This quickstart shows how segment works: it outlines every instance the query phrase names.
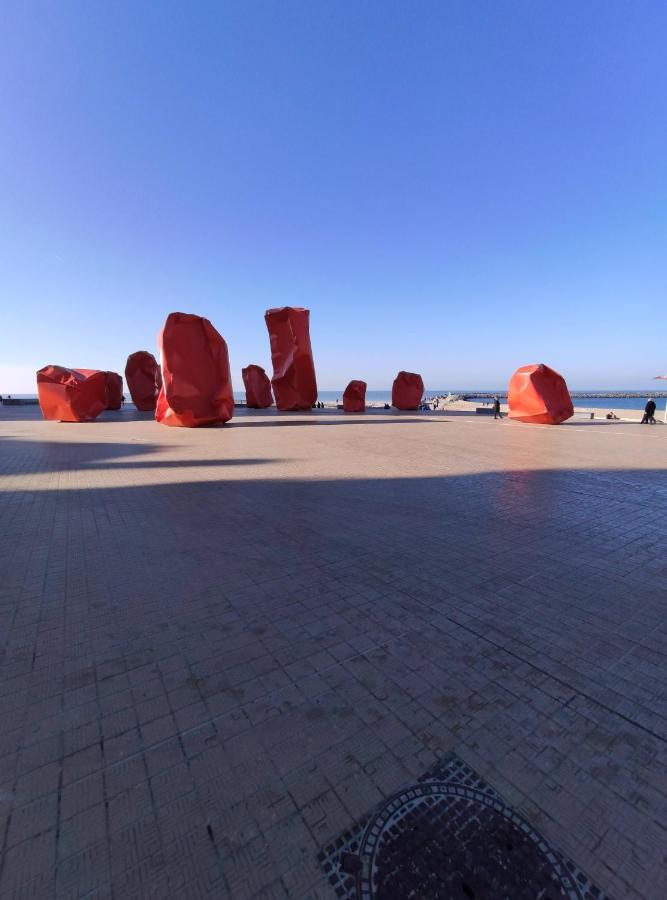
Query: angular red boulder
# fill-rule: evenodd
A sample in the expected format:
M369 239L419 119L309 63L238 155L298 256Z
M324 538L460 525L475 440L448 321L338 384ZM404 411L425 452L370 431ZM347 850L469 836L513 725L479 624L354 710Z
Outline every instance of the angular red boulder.
M359 380L352 380L345 389L343 396L343 408L345 412L351 412L356 413L365 411L365 398L367 385L366 382Z
M125 377L132 400L137 409L141 411L154 411L161 383L160 368L154 356L147 351L136 351L128 356L125 371Z
M574 412L572 401L564 378L558 373L544 364L534 364L521 367L514 373L510 381L508 391L509 417L526 423L543 424L560 424L573 416Z
M44 419L71 422L93 421L107 407L107 381L105 372L89 370L76 370L54 365L48 365L36 372L39 403Z
M249 408L267 408L272 406L273 400L271 390L271 383L264 369L257 365L252 364L242 369L242 375L246 397L246 406Z
M270 337L273 372L272 383L277 409L282 410L300 410L311 409L317 398L317 386L309 332L309 310L302 308L283 307L267 310L265 314L265 320Z
M113 410L118 410L121 408L123 396L123 384L122 377L117 373L110 371L83 369L76 370L87 376L92 375L99 371L102 371L105 376L106 384L106 392L107 402L106 409Z
M413 410L418 408L421 402L424 391L424 386L422 378L419 374L404 371L400 371L393 383L392 392L392 406L400 410Z
M123 393L123 379L119 374L111 371L104 372L106 376L107 398L107 409L112 410L118 410L122 407Z
M156 420L164 425L194 427L226 422L233 417L234 401L226 341L206 318L195 315L176 312L168 315L159 338L161 357L162 384L156 406Z

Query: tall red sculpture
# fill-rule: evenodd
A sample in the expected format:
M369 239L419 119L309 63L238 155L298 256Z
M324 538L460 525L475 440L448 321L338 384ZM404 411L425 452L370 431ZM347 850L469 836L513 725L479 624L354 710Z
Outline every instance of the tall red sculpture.
M129 355L125 369L125 377L132 400L137 409L141 411L154 411L161 383L161 375L159 366L154 356L147 351L138 351Z
M397 376L393 383L392 392L392 406L400 410L413 410L418 408L422 399L424 391L424 385L421 375L400 370Z
M264 369L257 365L252 364L242 369L242 375L246 397L246 406L249 408L267 408L271 406L273 402L271 390L271 383Z
M317 398L317 389L315 372L309 333L309 310L302 308L285 307L266 310L265 319L270 338L273 369L272 386L278 410L302 410L312 408Z
M156 407L156 420L164 425L191 427L223 423L232 418L234 410L234 401L226 342L209 321L196 315L175 312L168 315L159 338L163 384L160 390Z
M359 380L352 380L345 389L343 396L343 408L345 412L350 412L357 413L365 411L365 398L367 385L366 382Z
M107 406L107 386L106 373L101 371L81 370L70 369L55 365L48 365L36 372L39 403L44 419L71 422L93 421Z
M544 364L532 364L517 369L510 381L508 391L509 417L524 422L538 424L559 424L570 418L574 413L572 401L564 378L558 373Z

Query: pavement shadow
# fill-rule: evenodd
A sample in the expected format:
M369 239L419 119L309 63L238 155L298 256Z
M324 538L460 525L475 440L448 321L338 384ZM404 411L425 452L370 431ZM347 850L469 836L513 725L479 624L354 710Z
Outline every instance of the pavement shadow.
M174 447L146 442L104 442L38 441L9 436L2 439L3 447L0 453L0 478L11 475L84 470L133 470L205 468L225 468L262 465L281 462L281 458L193 458L173 459ZM161 453L169 453L173 458L159 459ZM140 457L157 454L157 458L145 459Z
M318 795L351 783L355 798L363 772L401 763L395 775L361 797L360 814L433 762L433 756L459 747L490 768L512 756L517 790L534 791L535 760L548 756L548 771L578 791L583 773L620 797L628 797L628 768L615 762L620 754L660 783L667 727L664 638L667 519L661 494L667 495L665 469L525 469L431 477L303 479L217 477L201 482L115 486L102 479L75 478L81 446L45 449L44 466L56 460L73 473L66 490L25 482L2 498L0 517L7 526L0 550L0 657L3 700L16 698L21 727L5 729L3 747L13 766L33 759L39 782L22 775L4 795L9 815L34 801L34 784L58 805L63 773L85 793L93 775L140 800L120 810L142 860L155 848L153 826L144 832L149 785L161 791L167 825L190 837L196 820L202 846L208 846L207 832L224 835L233 801L243 807L238 834L251 814L298 843L313 808L285 815L276 826L265 810L291 786L315 776ZM602 806L597 819L612 828L626 811L633 821L666 824L662 793L647 780L648 812L628 798L625 808ZM548 790L538 809L556 820L563 800ZM341 805L330 834L339 833L359 815ZM160 448L122 444L115 452L137 456ZM103 821L108 812L102 790L89 800ZM180 786L193 807L172 801ZM63 864L54 851L44 871ZM176 863L192 866L189 848ZM127 867L124 839L117 858Z

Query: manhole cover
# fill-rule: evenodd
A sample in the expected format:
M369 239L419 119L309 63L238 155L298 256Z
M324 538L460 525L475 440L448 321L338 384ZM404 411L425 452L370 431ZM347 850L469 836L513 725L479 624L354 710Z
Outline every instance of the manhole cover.
M320 859L338 896L352 900L505 900L608 900L575 865L553 848L487 784L457 757L449 756L413 784L396 794L320 854Z

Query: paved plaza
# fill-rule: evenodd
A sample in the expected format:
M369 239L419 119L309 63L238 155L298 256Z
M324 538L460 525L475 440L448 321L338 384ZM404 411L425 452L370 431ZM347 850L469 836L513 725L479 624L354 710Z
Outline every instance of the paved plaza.
M44 422L36 407L0 408L0 898L334 898L317 854L380 802L453 752L613 898L665 898L667 886L667 427L580 419L558 427L532 426L463 414L401 414L376 410L355 418L331 409L304 414L240 411L231 424L215 429L168 429L131 410L107 414L91 425Z

